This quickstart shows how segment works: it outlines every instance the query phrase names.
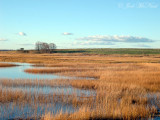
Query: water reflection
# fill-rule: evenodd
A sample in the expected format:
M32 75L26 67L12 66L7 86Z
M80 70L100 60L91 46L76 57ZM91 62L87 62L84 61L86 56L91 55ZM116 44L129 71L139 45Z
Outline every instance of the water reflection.
M95 90L86 90L74 88L70 86L66 87L68 86L64 87L63 85L63 87L59 86L54 87L44 86L43 87L39 86L17 86L7 87L3 86L3 89L11 89L13 91L21 91L26 92L40 94L38 93L43 94L55 94L59 95L57 94L69 95L76 94L76 96L82 96L82 95L87 97L88 96L95 96L96 94Z
M60 111L63 113L63 112L67 111L68 113L73 112L74 112L79 108L74 108L71 104L59 103L55 102L57 103L52 102L50 103L37 103L33 101L32 100L33 104L26 103L22 103L15 101L16 102L12 102L4 103L0 102L0 120L6 120L10 119L23 118L23 119L28 118L32 118L39 117L48 112L55 114ZM0 87L3 90L11 90L12 92L17 91L22 91L26 93L36 94L38 95L39 94L50 95L57 94L62 95L60 94L69 95L83 96L87 97L92 96L96 96L96 92L93 90L83 90L74 88L70 86L63 87L61 86L55 86L53 87L47 86L7 86L1 84ZM60 79L69 78L71 79L76 77L68 77L60 76L52 74L33 74L25 73L24 70L27 69L32 68L32 65L27 63L15 63L11 62L12 64L16 64L20 66L1 68L0 69L0 78L3 79L3 78L8 79L13 79L11 80L18 79L26 79L24 80L30 79L34 80L45 79ZM11 63L9 62L8 62L6 63Z
M54 79L63 78L67 78L67 77L55 75L56 74L30 74L23 71L26 69L32 68L31 64L25 63L8 62L7 62L8 63L16 64L20 66L11 67L1 68L0 69L0 78L16 79L20 78L23 79Z
M16 120L23 119L40 119L40 116L46 113L48 113L55 114L60 112L64 113L66 112L70 113L76 111L76 107L75 109L72 105L57 103L55 104L51 103L46 105L47 104L43 104L35 103L35 106L33 106L29 104L20 104L10 103L7 103L0 105L0 120L13 120L18 119Z

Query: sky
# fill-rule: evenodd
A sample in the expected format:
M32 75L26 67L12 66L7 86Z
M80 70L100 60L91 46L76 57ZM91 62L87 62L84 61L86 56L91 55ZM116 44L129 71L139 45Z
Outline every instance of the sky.
M49 43L55 43L59 49L82 48L160 48L160 0L0 0L0 49L17 49L21 48L30 49L34 49L37 41Z

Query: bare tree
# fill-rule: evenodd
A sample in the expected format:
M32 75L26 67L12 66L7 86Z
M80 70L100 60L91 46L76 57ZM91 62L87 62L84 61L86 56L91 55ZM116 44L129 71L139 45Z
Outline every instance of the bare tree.
M38 51L40 51L41 47L41 42L39 41L37 41L35 45L35 49Z
M49 45L49 49L51 53L55 48L56 50L56 45L54 43L50 43Z
M53 51L55 48L56 50L56 45L54 43L50 43L50 44L43 42L38 42L40 41L36 42L35 46L36 50L42 53L47 53Z

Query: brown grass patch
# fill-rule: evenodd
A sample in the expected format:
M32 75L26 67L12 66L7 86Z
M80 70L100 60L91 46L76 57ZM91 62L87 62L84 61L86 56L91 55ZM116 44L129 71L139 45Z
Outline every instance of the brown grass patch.
M68 86L70 85L69 81L71 80L67 79L60 79L48 80L44 79L46 80L42 80L36 79L37 80L33 79L35 80L29 79L14 79L16 80L8 79L0 79L0 84L3 86L11 87L22 86L31 86L29 87L36 86L41 86L39 87L47 86L54 87L58 86L65 87L63 86Z
M15 64L4 63L0 63L0 67L10 67L19 66Z
M89 71L97 71L97 69L80 69L74 68L76 69L72 68L63 68L59 69L61 68L57 69L47 69L43 68L45 69L26 69L25 72L32 73L49 73L47 74L52 73L56 73L69 72L76 72Z
M70 83L73 87L84 89L97 89L98 87L98 81L96 80L71 80Z
M80 120L84 119L88 120L93 119L136 119L145 118L147 119L153 115L158 110L154 104L150 104L151 102L149 98L145 96L151 92L160 92L160 72L159 55L140 56L132 55L94 55L72 54L22 54L15 54L0 54L0 61L10 61L23 62L36 63L36 66L45 67L49 68L40 68L28 69L24 72L33 73L47 73L51 74L55 73L61 75L83 77L91 77L98 78L95 80L90 80L84 79L78 80L54 81L53 83L49 81L44 82L39 82L41 86L46 85L48 86L53 85L70 85L77 88L84 89L94 89L96 92L96 96L92 96L87 98L83 96L79 97L75 95L68 96L62 95L55 97L59 100L67 104L71 104L82 107L79 110L72 114L65 113L60 113L56 115L48 114L42 116L42 119L46 120L51 119L59 120L61 119L76 120ZM26 94L18 93L9 92L13 94L6 93L0 94L1 100L2 101L20 100L21 98L26 99ZM14 85L37 85L37 83L29 81L25 83L21 82L21 81L10 83L10 81L4 81L0 82L5 86ZM38 97L40 101L45 101L46 97L42 95ZM15 94L15 97L12 95ZM22 96L18 95L22 94Z

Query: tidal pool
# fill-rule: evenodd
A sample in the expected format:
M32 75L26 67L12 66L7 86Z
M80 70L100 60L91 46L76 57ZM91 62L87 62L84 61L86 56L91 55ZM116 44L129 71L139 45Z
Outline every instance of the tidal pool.
M11 120L21 118L25 119L26 118L31 118L40 117L44 114L48 113L49 111L51 114L55 114L61 111L61 112L65 112L67 111L68 113L73 112L75 112L78 108L73 107L71 104L61 103L63 102L43 103L35 103L31 105L32 104L26 103L12 102L4 103L0 102L0 119L2 120L6 120L10 119ZM54 94L59 95L63 94L64 95L72 95L89 97L92 96L96 96L96 91L94 90L85 90L74 88L71 86L56 86L52 87L48 86L5 86L0 83L0 87L2 90L6 90L7 89L13 91L21 91L33 94L40 94L49 95ZM66 79L64 78L71 79L76 78L76 77L70 77L60 76L53 74L32 74L24 72L25 69L33 68L34 67L30 64L26 63L6 62L9 63L16 64L19 66L11 67L0 68L0 79L13 79L11 80L20 79L25 79L37 80L41 79L45 80L45 79L49 80L56 79ZM79 78L77 77L78 80Z
M0 120L12 120L27 119L31 120L37 118L35 119L40 119L41 116L47 113L55 114L60 112L64 113L66 112L70 113L75 111L78 110L71 105L69 105L60 103L52 104L54 103L42 104L35 103L34 106L33 106L29 104L16 104L11 102L11 103L0 104Z
M32 65L28 63L24 63L10 62L2 62L5 63L10 63L18 65L19 66L11 67L0 68L0 78L16 79L20 79L18 78L23 79L54 79L63 78L67 78L67 77L55 75L56 74L30 74L23 71L26 69L32 68Z
M87 97L92 96L96 96L96 94L95 90L85 90L76 88L69 86L63 87L65 86L60 87L62 86L49 87L51 86L42 86L44 87L40 86L13 86L8 87L3 86L2 88L8 90L6 89L11 89L13 91L21 91L33 93L40 94L38 93L43 94L51 94L62 95L60 94L67 95L71 95L75 94L77 96L85 96Z

